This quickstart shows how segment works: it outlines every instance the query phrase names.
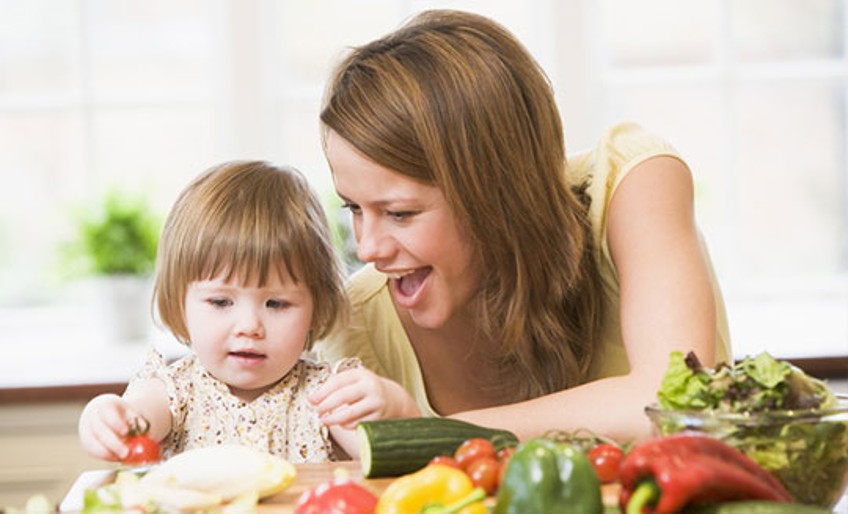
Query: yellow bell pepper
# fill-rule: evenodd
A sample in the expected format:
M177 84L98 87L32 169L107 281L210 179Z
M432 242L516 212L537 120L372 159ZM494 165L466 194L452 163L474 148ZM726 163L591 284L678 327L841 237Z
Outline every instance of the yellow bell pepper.
M486 514L487 510L482 503L485 493L482 489L475 487L466 473L461 470L441 464L430 464L418 471L398 478L389 485L380 497L375 510L375 514Z

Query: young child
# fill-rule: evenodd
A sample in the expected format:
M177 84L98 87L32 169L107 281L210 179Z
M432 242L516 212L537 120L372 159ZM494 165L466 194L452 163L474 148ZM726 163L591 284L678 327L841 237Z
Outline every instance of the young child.
M83 448L93 457L112 461L124 459L128 451L124 442L134 421L141 416L150 423L149 436L160 442L164 459L191 448L231 443L244 444L296 462L334 460L345 457L336 446L349 456L358 457L353 428L359 420L419 415L418 407L399 385L370 372L355 362L336 372L344 376L345 388L315 407L306 398L333 373L327 364L312 362L302 355L314 339L324 336L339 321L347 306L339 267L321 205L301 174L292 168L276 167L264 162L228 162L206 171L180 194L167 219L159 245L154 298L162 323L193 352L169 365L155 352L121 397L109 393L90 400L80 417L79 434Z

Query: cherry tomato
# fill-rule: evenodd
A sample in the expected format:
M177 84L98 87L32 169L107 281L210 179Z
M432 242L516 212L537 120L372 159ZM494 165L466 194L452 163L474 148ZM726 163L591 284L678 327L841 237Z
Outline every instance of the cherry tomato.
M432 458L429 462L429 464L440 464L449 466L458 469L462 470L462 468L455 458L448 456L441 455Z
M474 461L483 457L488 457L495 458L496 454L494 446L489 440L482 438L473 438L465 441L458 447L454 454L454 457L462 469L467 470L470 464Z
M121 463L135 465L155 463L161 460L161 448L157 441L148 436L149 424L145 418L136 418L131 425L128 438L124 441L130 452L122 459Z
M516 446L511 446L509 447L505 447L498 451L496 455L499 462L503 465L509 461L516 450Z
M497 452L497 459L499 463L500 467L499 475L498 480L499 483L503 482L506 470L509 463L516 450L516 447L506 447L502 449Z
M623 452L619 447L609 443L601 443L588 450L587 455L601 483L609 483L618 481L620 464L624 457Z
M485 456L474 460L470 463L466 471L474 486L483 488L489 496L497 491L500 481L500 465L496 458Z

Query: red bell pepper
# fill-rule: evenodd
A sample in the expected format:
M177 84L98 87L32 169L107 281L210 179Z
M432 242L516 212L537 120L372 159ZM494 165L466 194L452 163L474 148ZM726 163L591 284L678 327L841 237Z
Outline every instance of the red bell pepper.
M735 500L765 500L788 503L792 502L792 498L781 483L772 475L740 451L717 438L694 432L687 432L649 440L633 448L622 462L620 470L621 493L619 506L628 514L656 513L667 514L679 512L686 506Z
M373 514L378 500L377 496L365 487L348 478L336 478L303 493L296 502L295 514Z

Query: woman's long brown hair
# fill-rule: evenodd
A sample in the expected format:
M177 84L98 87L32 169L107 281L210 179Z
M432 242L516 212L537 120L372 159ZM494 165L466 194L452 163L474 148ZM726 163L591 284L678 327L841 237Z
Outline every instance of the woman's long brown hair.
M501 344L494 356L500 366L504 393L512 400L531 398L582 383L597 345L602 311L602 290L594 256L583 185L573 191L565 178L565 151L561 121L547 77L529 53L506 29L489 19L471 13L438 10L421 13L392 34L354 50L339 66L329 85L321 115L324 129L336 132L374 162L402 174L440 187L457 219L479 253L483 276L480 306L481 331Z

